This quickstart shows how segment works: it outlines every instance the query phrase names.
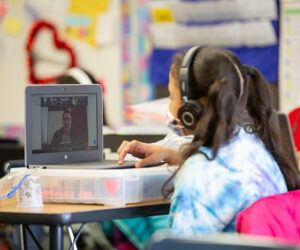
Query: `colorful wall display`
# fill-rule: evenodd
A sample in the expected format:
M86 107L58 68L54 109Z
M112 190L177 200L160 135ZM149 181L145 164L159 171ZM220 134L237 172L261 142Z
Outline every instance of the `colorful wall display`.
M151 81L159 85L166 85L168 81L168 72L172 55L178 51L196 45L202 45L222 47L231 50L239 56L243 63L250 64L258 68L271 83L278 83L278 0L222 0L218 1L212 0L192 0L188 1L178 0L150 0L149 4L152 18L150 30L154 48L149 64L150 70ZM267 64L265 58L269 58Z
M299 28L300 16L300 1L298 0L291 1L285 0L281 0L280 4L281 6L281 15L280 22L281 26L280 49L280 67L279 76L280 110L287 113L295 108L300 106L299 89L300 91L300 72L299 74L300 62L299 58L300 56L300 32Z
M123 0L121 8L122 22L122 79L124 98L124 111L127 105L138 103L154 99L154 85L150 82L149 67L149 59L152 52L152 48L150 40L150 34L149 30L150 20L148 5L147 1L136 1L133 6L131 1Z
M103 0L99 1L95 0L87 0L83 1L79 0L71 0L69 7L68 14L65 19L65 27L66 25L65 31L67 35L73 38L80 40L93 46L97 46L102 45L97 43L97 38L96 40L97 32L97 27L99 24L99 17L104 14L108 13L110 5L111 0Z

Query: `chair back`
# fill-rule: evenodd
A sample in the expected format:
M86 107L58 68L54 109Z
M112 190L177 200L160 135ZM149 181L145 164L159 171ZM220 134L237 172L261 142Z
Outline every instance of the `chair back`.
M237 232L244 234L266 236L274 238L278 241L290 244L300 244L300 190L297 190L275 195L262 198L253 203L251 206L239 213L237 217L236 228Z
M159 233L155 233L151 239L148 245L147 250L164 250L168 249L177 250L186 250L184 249L193 250L295 250L297 247L281 244L277 244L273 242L267 241L260 239L255 239L252 237L247 237L234 234L221 234L213 235L198 237L177 237Z

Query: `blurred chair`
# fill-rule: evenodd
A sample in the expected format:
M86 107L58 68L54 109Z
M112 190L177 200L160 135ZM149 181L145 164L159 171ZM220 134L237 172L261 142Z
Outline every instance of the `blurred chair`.
M20 142L16 139L12 138L13 139L5 138L0 138L0 144L5 144L14 145L18 145L19 143Z
M0 178L4 175L5 175L3 168L4 164L8 161L18 159L24 159L24 149L23 145L20 144L18 140L14 139L10 139L0 138Z
M262 198L253 203L251 206L238 214L236 228L237 232L244 234L266 236L271 237L286 243L300 244L300 189L282 194L279 194ZM287 115L283 113L278 113L278 122L280 130L281 142L287 156L296 169L298 169L296 154L291 129Z
M300 190L297 190L279 194L262 198L253 203L250 207L239 213L237 217L236 229L239 233L243 234L265 236L270 237L284 243L291 244L300 244Z
M25 167L25 163L24 160L10 160L6 162L5 162L3 166L3 171L4 175L8 174L9 173L11 168L24 167Z
M177 237L159 233L156 233L151 239L148 245L147 250L164 250L168 249L175 250L233 250L295 250L297 246L291 246L282 244L278 244L264 240L251 237L244 237L239 235L233 234L221 234L211 235L196 237Z

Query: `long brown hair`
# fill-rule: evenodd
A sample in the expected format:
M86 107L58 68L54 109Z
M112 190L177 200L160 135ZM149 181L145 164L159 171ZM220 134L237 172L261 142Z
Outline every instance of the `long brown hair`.
M195 135L193 141L181 147L181 152L183 157L183 161L177 170L163 187L163 191L166 197L172 190L166 188L169 183L181 168L184 161L192 155L198 153L202 154L209 160L214 160L220 147L229 143L229 140L234 136L234 132L238 124L242 125L243 116L245 112L250 119L252 124L251 129L252 133L256 133L262 141L279 166L289 190L299 189L300 185L297 176L297 170L286 157L282 150L278 128L274 122L272 116L273 112L270 93L268 88L268 84L258 70L253 67L242 65L238 58L232 53L226 50L211 48L201 48L195 57L191 68L189 86L190 99L198 100L201 97L206 97L207 101L204 112L199 121L195 130ZM173 61L171 72L174 79L179 79L179 71L184 55L183 53L178 53L173 56ZM212 156L210 157L198 148L204 146L211 148L212 152Z

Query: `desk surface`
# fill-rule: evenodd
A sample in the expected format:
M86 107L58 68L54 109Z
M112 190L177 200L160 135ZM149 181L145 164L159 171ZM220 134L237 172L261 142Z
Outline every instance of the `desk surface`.
M16 198L6 199L0 202L0 223L21 224L30 224L53 225L67 225L75 223L82 223L117 219L139 217L157 215L168 214L170 205L169 201L146 202L140 203L130 204L123 206L114 206L98 205L84 204L44 203L44 208L18 208Z

